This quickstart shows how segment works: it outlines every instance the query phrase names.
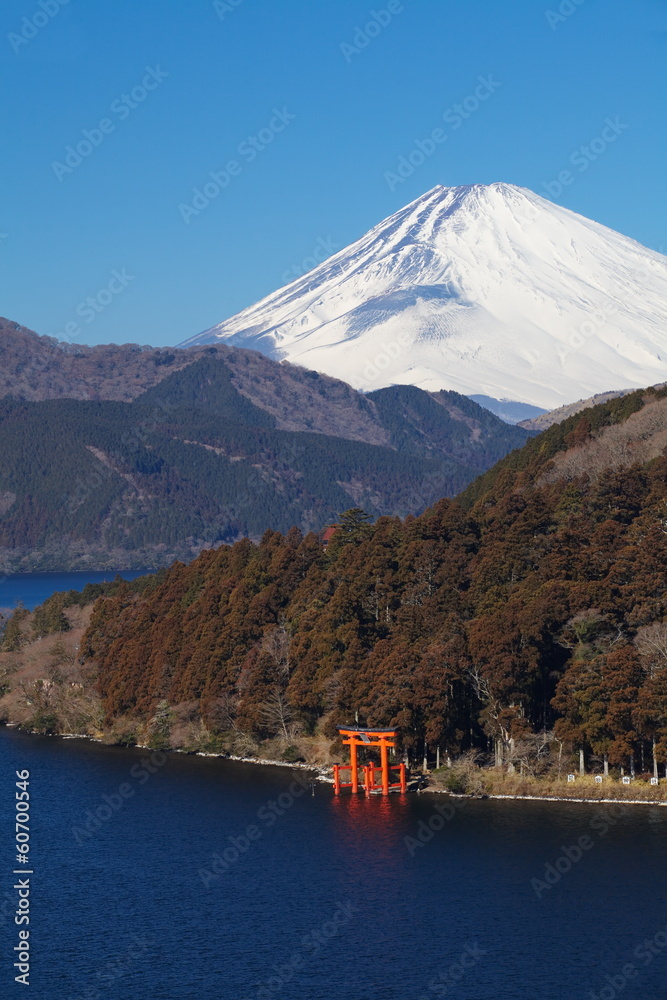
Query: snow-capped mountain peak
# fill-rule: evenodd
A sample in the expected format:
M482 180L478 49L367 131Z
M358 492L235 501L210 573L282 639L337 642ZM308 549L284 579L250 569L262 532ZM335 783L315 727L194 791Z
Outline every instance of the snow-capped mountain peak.
M667 258L616 232L546 200L527 189L504 183L431 189L309 272L247 309L186 342L183 346L222 340L333 375L365 390L393 384L412 384L428 390L451 389L467 394L477 393L551 408L609 389L649 385L667 378Z

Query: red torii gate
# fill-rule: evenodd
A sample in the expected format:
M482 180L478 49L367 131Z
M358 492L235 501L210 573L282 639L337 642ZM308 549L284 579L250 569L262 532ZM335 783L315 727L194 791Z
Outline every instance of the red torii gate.
M389 795L389 788L399 788L402 793L406 792L406 764L388 765L388 749L396 747L394 740L398 734L396 730L379 729L339 728L339 732L344 738L342 742L350 747L350 765L333 764L334 794L339 795L342 787L351 787L352 793L356 794L359 790L357 752L357 747L380 747L381 786L383 795ZM376 765L372 762L364 767L364 790L367 795L375 790L375 775ZM390 772L393 768L399 771L399 782L390 783ZM341 782L340 771L350 770L350 782Z

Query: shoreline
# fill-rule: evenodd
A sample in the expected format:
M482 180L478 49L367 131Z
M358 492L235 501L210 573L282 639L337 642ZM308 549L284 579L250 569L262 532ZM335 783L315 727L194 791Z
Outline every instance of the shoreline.
M445 789L430 787L410 790L417 794L443 794L455 799L478 800L531 801L561 803L592 804L613 804L667 807L667 800L627 799L620 797L591 798L547 795L525 795L494 793L474 794L456 794ZM310 771L318 783L333 785L333 778L330 774L330 768L325 766L300 762L291 763L263 758L254 758L222 753L211 753L203 751L185 751L178 748L160 752L216 759L262 766L280 767L292 770ZM85 740L111 748L117 744L108 744L102 739L91 735L70 733L54 734L39 734L21 729L18 723L6 722L0 723L0 727L15 728L27 735L39 735L59 739L74 739ZM122 749L131 749L152 750L147 745L133 744Z
M252 758L229 754L200 751L189 751L176 748L158 752L219 759L265 766L273 766L286 768L292 770L303 770L313 772L319 782L333 784L333 778L326 773L328 769L320 765L297 762L292 763L262 758ZM156 752L146 745L140 744L123 745L106 743L103 739L87 734L65 733L53 733L45 734L23 729L17 723L2 722L0 728L14 728L29 736L37 735L42 737L66 740L83 740L95 743L110 748L119 747L123 749L138 749Z
M532 795L517 795L496 793L480 794L459 794L448 792L446 789L428 788L417 790L421 794L445 794L452 798L474 800L496 800L529 801L589 804L612 804L652 806L663 807L667 806L667 801L643 799L605 798L587 798L546 795L542 796Z

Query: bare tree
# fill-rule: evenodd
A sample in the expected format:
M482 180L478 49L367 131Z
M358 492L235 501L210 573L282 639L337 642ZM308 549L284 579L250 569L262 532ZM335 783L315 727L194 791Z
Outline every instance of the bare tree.
M667 623L661 622L639 627L634 642L647 675L651 678L667 666Z
M511 733L504 723L504 712L501 703L493 695L489 681L483 674L479 666L473 665L470 669L469 674L472 685L477 697L485 707L484 714L491 724L495 747L495 765L499 768L503 763L503 759L510 747ZM510 769L514 766L510 764Z
M638 463L643 464L661 455L667 445L667 400L661 399L650 402L623 422L604 427L594 433L584 442L556 455L538 481L538 485L562 480L569 481L585 477L595 480L608 471L626 468Z
M259 713L262 720L268 729L275 734L281 736L285 741L290 742L298 735L299 727L293 720L292 711L284 691L277 686L266 700L259 707Z
M290 653L290 638L284 624L280 624L264 634L259 644L261 651L269 656L274 664L277 677L286 685L289 681L291 668Z
M551 756L551 748L554 741L553 733L548 731L542 731L537 733L533 733L516 740L511 740L506 762L518 766L521 776L527 773L532 776L544 773L549 767Z

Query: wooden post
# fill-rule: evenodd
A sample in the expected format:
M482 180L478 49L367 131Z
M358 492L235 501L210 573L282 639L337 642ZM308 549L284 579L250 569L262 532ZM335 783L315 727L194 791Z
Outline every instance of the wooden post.
M437 746L436 751L436 769L440 769L440 748L441 747Z
M406 776L406 768L404 763L401 763L399 767L400 780L401 792L405 793L407 789Z
M353 736L350 741L350 755L351 777L351 790L353 794L358 793L358 775L357 752L357 744Z
M366 796L370 795L371 787L371 778L370 771L371 773L370 765L366 765L363 767L364 779L364 792Z
M340 763L334 763L333 766L334 788L334 795L340 795L341 788L340 783Z
M389 776L388 753L387 742L385 738L380 738L380 748L382 777L382 792L383 796L389 795Z
M370 786L371 792L375 787L375 772L376 766L374 761L371 761L369 765L370 777Z

